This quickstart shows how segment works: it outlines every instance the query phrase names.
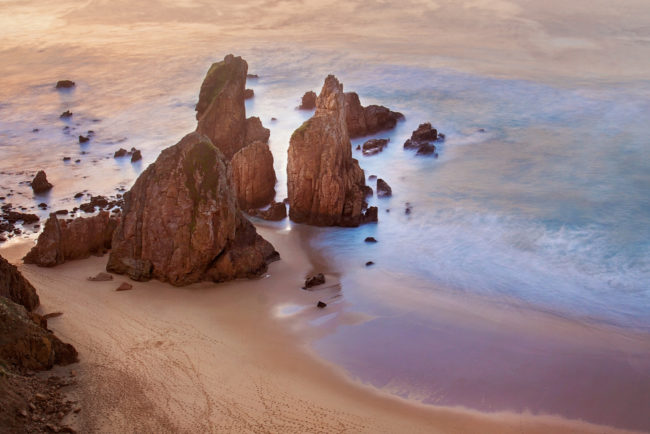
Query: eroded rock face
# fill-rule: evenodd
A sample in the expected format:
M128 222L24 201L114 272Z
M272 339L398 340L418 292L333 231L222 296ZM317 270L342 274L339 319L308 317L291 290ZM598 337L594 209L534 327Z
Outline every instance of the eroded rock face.
M98 215L90 217L79 217L69 222L58 219L56 214L51 214L45 224L44 229L38 239L37 243L23 259L25 263L35 264L40 266L49 267L61 264L70 260L86 258L93 254L101 254L111 247L112 236L118 221L117 217L110 215L107 211L102 211Z
M38 325L24 307L0 296L0 360L20 368L34 370L44 370L49 369L55 364L65 365L76 362L78 359L76 350L73 346L62 342L51 332L45 328Z
M40 301L35 289L28 280L23 277L16 267L0 256L0 296L8 299L24 307L29 311L33 310L39 305Z
M195 109L198 122L196 131L207 136L216 147L220 149L228 161L245 143L246 126L245 107L245 86L248 67L247 62L240 57L227 55L223 61L215 63L210 68L202 84L198 102Z
M317 101L317 107L314 115L293 133L290 141L287 170L288 180L288 192L290 207L290 218L295 222L326 226L357 226L364 221L364 211L367 205L365 201L365 176L357 161L351 156L351 147L346 124L345 98L342 84L331 74L326 80Z
M130 191L126 193L122 219L113 236L112 247L106 271L127 275L135 280L158 279L176 285L184 285L203 280L223 281L243 277L257 276L265 271L269 262L279 257L273 246L261 237L240 211L226 160L222 152L213 145L208 137L197 133L190 133L177 144L162 151L158 159L141 174Z
M405 117L400 112L394 112L384 106L372 105L365 107L361 105L358 94L354 92L345 93L346 121L349 137L353 138L373 134L377 132L394 128L397 122Z
M273 158L267 145L270 137L270 130L264 127L258 117L245 118L246 81L248 65L242 58L228 55L223 61L213 64L207 74L200 91L199 101L196 107L198 123L197 132L204 134L223 152L227 161L231 161L235 178L235 184L241 206L245 209L267 205L274 197L276 178L273 166Z
M273 166L273 157L268 145L261 141L256 141L238 151L233 157L230 164L231 166L233 179L240 208L246 209L262 207L272 201L275 196L275 190L276 178Z

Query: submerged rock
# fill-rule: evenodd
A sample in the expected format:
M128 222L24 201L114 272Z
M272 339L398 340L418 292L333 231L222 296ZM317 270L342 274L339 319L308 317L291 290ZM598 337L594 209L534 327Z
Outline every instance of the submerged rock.
M162 151L158 159L139 176L131 190L124 195L123 217L113 236L112 247L106 271L127 275L134 280L158 279L176 285L185 285L203 280L223 281L237 278L258 276L266 271L268 263L280 257L272 245L262 238L240 211L226 159L221 151L212 144L209 138L198 133L190 133L177 144Z
M290 208L289 217L296 222L324 226L357 226L364 221L364 211L367 206L365 200L365 176L356 159L352 158L350 141L348 136L345 118L345 98L342 84L331 74L326 79L317 101L317 108L315 114L292 134L288 154L287 174Z
M43 193L50 190L54 186L47 181L46 173L41 169L34 178L30 185L35 193L40 194L38 193Z
M24 307L29 311L33 310L39 305L40 301L35 289L28 280L23 277L16 267L0 256L0 296L8 299Z
M381 152L389 143L390 139L372 139L365 142L362 147L362 152L364 156L369 156L374 155Z
M90 217L79 217L71 221L61 220L57 218L56 214L51 214L45 224L43 232L39 236L37 243L23 259L25 263L35 264L39 266L48 267L58 265L70 260L87 258L93 254L101 254L111 247L112 234L117 225L117 218L102 210L98 215Z
M373 134L377 132L394 128L398 120L404 119L404 115L398 112L394 112L384 106L372 105L365 107L361 105L358 94L354 92L349 92L345 94L346 118L346 123L349 135L352 138Z

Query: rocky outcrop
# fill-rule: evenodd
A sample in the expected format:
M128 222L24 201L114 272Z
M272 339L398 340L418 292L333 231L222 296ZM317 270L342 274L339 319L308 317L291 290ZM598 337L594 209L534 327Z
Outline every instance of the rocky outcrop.
M231 163L232 175L240 208L245 209L262 207L272 201L275 196L275 190L276 178L273 166L273 157L268 145L261 141L257 141L239 150L232 158Z
M393 129L398 121L404 119L404 115L398 112L394 112L384 106L372 105L365 107L361 105L358 94L354 92L345 93L346 120L349 136L351 138L359 137L376 133L380 131Z
M208 137L215 146L220 149L228 161L245 143L246 124L245 109L245 88L248 65L242 58L227 54L223 61L215 63L211 66L201 86L198 102L195 109L198 122L196 131Z
M301 100L301 104L298 108L302 110L313 110L316 106L317 94L313 91L307 91L303 96Z
M379 178L378 180L377 178L377 196L380 197L388 197L392 196L392 190L388 183L383 180L384 179Z
M46 173L41 169L30 184L34 192L38 194L43 193L50 190L54 186L47 181Z
M417 155L430 155L432 154L437 157L436 146L432 143L443 139L444 135L441 134L427 122L419 125L419 126L416 130L412 132L411 138L406 140L404 144L404 149L417 149Z
M227 161L231 161L236 178L235 183L240 203L243 208L264 206L274 198L274 190L276 178L273 166L273 158L267 145L269 140L270 130L264 127L258 116L246 119L245 108L246 91L245 87L248 65L242 58L229 55L220 62L213 64L207 74L202 85L196 110L198 123L196 131L207 136L216 147L222 151Z
M117 224L117 218L102 210L98 215L90 217L79 217L71 221L62 220L58 219L56 214L51 214L45 224L43 232L39 236L37 243L23 259L25 263L35 264L40 266L49 267L61 264L70 260L86 258L93 254L101 254L111 247L112 236Z
M54 364L65 365L76 362L78 359L76 350L71 345L63 343L53 333L37 324L23 306L19 305L4 297L0 297L0 361L14 366L20 369L39 370L51 369Z
M365 142L362 147L362 152L364 156L369 156L374 155L381 152L389 143L390 139L372 139Z
M177 144L162 151L158 159L141 174L130 191L126 193L122 219L113 236L112 247L106 271L127 275L134 280L158 279L176 285L184 285L203 280L223 281L244 277L257 276L266 271L269 262L279 257L273 246L261 237L240 211L225 156L213 145L208 137L197 133L190 133Z
M345 98L343 87L334 76L330 75L326 80L317 101L317 107L314 115L293 133L290 141L287 170L290 217L295 222L324 226L357 226L365 221L365 176L356 159L352 159L350 142L346 122Z
M245 140L245 144L248 145L255 142L260 141L266 144L268 143L270 136L270 130L264 127L259 117L251 117L246 119L245 126L246 124Z
M39 305L40 301L35 289L28 280L23 277L16 267L0 256L0 297L4 297L24 307L29 311L33 310Z

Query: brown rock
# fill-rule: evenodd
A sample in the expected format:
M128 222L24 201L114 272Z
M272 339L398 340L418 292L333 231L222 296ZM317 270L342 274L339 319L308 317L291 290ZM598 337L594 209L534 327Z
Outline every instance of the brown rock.
M325 277L323 273L319 273L315 275L309 277L305 280L305 284L303 288L304 289L308 289L312 287L324 284L326 281Z
M307 91L303 96L301 100L301 105L297 108L304 110L311 110L315 108L316 106L317 94L313 91Z
M432 144L432 142L444 140L444 135L440 133L427 122L419 125L419 127L412 133L411 138L404 143L404 149L417 149L417 155L429 155L433 154L436 158L438 155L436 152L436 146Z
M238 205L227 163L223 153L205 136L198 133L190 133L177 144L162 151L158 159L141 174L130 191L124 195L123 217L113 236L112 249L107 266L107 271L124 274L135 280L158 279L176 285L184 285L203 280L223 281L243 277L257 276L266 271L268 262L279 258L271 244L258 235L254 227L242 214ZM201 104L199 114L205 114ZM226 63L226 68L234 67Z
M136 149L137 150L134 150L131 156L131 162L136 162L142 159L142 156L141 151Z
M358 94L354 92L349 92L345 94L346 118L346 122L349 134L351 138L373 134L377 132L394 128L397 122L405 117L400 112L394 112L384 106L372 105L365 107L361 105Z
M39 236L36 246L23 258L24 262L47 267L58 265L70 260L86 258L93 254L102 253L111 247L112 234L117 224L117 218L102 210L97 216L83 218L79 217L71 221L59 220L55 214L51 214L45 224L43 232Z
M75 82L74 82L70 80L61 80L56 83L56 87L57 89L66 88L71 88L75 86Z
M4 297L24 307L29 311L33 310L39 305L40 301L35 289L28 280L23 277L16 267L0 256L0 296Z
M362 147L362 151L364 156L369 156L374 155L381 152L389 143L390 139L372 139L365 142Z
M3 297L0 297L0 359L18 367L26 369L39 370L49 369L55 364L66 365L77 361L77 352L71 345L63 343L49 331L41 327L32 320L25 308Z
M31 183L31 186L35 194L36 193L43 193L51 189L53 185L47 181L46 173L42 170L40 170L35 177Z
M378 180L377 178L377 196L380 197L388 197L392 196L392 190L390 186L383 179L379 178Z
M345 97L343 93L343 87L334 76L330 75L326 80L317 101L317 107L315 115L294 132L290 141L287 170L290 217L295 222L324 226L358 226L363 220L364 211L367 205L364 199L365 176L358 163L351 155L351 147L346 124Z
M89 141L90 139L89 137L81 135L79 135L78 139L79 143L85 143Z
M61 114L60 117L60 118L64 118L63 119L71 117L74 114L68 110L67 110Z
M249 209L248 212L249 215L261 218L265 220L272 221L279 221L285 219L287 215L286 205L282 202L277 202L273 201L268 209L263 210L259 209Z
M225 57L223 61L213 64L209 70L202 84L198 102L196 106L196 115L198 122L196 131L207 136L215 146L221 150L228 161L235 153L244 146L246 120L245 115L244 94L248 64L240 57L235 57L230 54Z
M264 206L271 202L275 196L275 190L276 178L273 166L273 157L268 145L260 141L251 144L239 150L233 157L230 165L232 170L232 176L239 204L242 209L256 208Z
M260 141L266 144L268 143L270 135L270 130L264 127L259 117L251 117L246 119L246 123L245 144L247 145L257 141Z
M119 150L114 153L114 158L118 158L123 157L127 155L127 150L123 148L120 148Z
M244 99L250 99L254 97L254 90L252 89L245 89L244 94Z
M125 291L130 290L134 287L132 285L126 282L124 282L115 290L118 291Z

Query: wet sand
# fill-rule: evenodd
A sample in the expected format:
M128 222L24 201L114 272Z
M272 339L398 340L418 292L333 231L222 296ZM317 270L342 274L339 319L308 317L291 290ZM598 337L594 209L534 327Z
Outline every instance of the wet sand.
M81 432L463 432L612 432L616 430L554 417L500 412L487 414L456 408L428 406L397 398L352 381L339 369L315 357L308 347L309 340L327 331L313 324L318 317L338 310L343 302L334 302L324 312L313 306L324 292L301 291L302 278L312 267L300 245L300 235L293 231L266 227L260 231L281 253L283 260L271 265L268 276L259 280L234 282L217 285L206 283L179 289L156 281L134 284L134 290L116 293L115 288L126 279L118 276L113 282L88 282L85 278L104 269L107 257L71 262L49 269L20 265L21 270L37 289L41 298L43 312L62 311L63 315L50 321L50 327L63 339L75 345L80 354L80 362L76 368L79 384L71 396L81 402L83 409L77 419L70 422ZM1 254L16 264L29 245L16 243L1 249ZM368 319L348 314L348 323L358 323Z

